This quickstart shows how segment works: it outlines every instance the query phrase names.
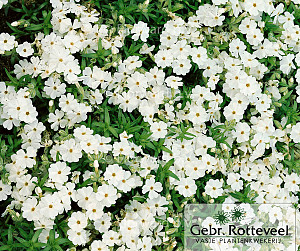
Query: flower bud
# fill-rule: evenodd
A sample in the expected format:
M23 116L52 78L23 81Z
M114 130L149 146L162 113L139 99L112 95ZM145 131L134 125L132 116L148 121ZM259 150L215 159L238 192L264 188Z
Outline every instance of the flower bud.
M95 173L99 173L98 172L99 163L98 160L96 160L94 161Z
M125 23L125 19L123 15L120 15L119 17L119 21L124 24Z
M40 187L36 187L35 189L35 193L39 195L42 194L42 189Z
M20 25L20 21L15 21L11 23L11 26L15 27Z

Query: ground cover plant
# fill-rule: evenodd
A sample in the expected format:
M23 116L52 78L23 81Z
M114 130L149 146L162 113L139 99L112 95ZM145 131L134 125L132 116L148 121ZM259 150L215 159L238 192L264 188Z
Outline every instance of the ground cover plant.
M0 202L0 250L183 250L183 208L188 203L292 203L299 209L300 159L300 119L299 115L300 89L300 0L145 0L90 1L78 0L0 0ZM263 245L249 243L248 250L265 250ZM274 244L273 250L293 250L282 244ZM229 244L221 250L240 250L238 245ZM285 220L273 214L276 220Z

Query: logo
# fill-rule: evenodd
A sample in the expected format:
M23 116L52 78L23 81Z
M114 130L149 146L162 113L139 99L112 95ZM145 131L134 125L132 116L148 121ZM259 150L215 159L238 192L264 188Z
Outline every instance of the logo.
M234 209L232 209L230 213L226 212L222 210L220 211L215 215L212 217L214 218L216 223L221 225L225 225L226 223L233 222L239 222L245 217L246 213L243 208L239 207L240 206L235 206Z
M184 238L185 250L199 250L203 251L210 250L290 250L296 250L296 210L292 204L200 204L191 204L185 206L184 215Z

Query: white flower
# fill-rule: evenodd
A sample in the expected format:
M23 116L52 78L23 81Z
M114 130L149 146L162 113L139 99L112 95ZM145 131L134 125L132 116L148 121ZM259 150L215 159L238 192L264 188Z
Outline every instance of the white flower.
M196 13L198 18L199 22L204 24L206 26L213 27L222 25L223 22L225 18L225 16L221 16L221 15L223 11L216 6L208 4L203 4L205 5L200 6Z
M243 187L243 182L244 181L240 180L240 174L236 173L229 173L228 175L227 184L230 185L231 188L235 191L240 191Z
M98 190L96 194L96 199L103 204L103 206L109 207L115 203L117 199L117 191L113 186L104 184L103 185L98 187Z
M111 225L111 217L106 213L104 213L102 217L94 222L95 228L95 229L101 233L103 233L107 231Z
M226 0L213 0L213 2L212 0L213 4L217 5L221 5L226 3L228 1Z
M87 221L88 219L86 215L84 213L80 212L73 212L71 216L68 220L68 226L73 230L77 232L79 232L83 230L87 225Z
M170 76L166 78L165 81L165 82L167 85L168 86L175 89L179 89L177 88L183 85L183 83L181 80L183 79L180 77Z
M209 117L205 109L200 105L199 106L195 105L190 108L190 112L188 116L189 120L195 125L199 125L207 121Z
M20 195L26 196L30 196L36 185L32 182L37 182L37 177L33 177L29 174L28 174L20 177L16 178L16 182L17 182L16 186L19 190Z
M201 47L195 48L197 47L193 47L191 50L192 61L197 64L200 68L202 68L205 62L208 58L207 54L207 50L203 47L199 46Z
M265 5L263 0L248 0L250 1L245 1L244 5L244 9L248 12L253 16L257 16L259 13L259 11L263 11L264 9L264 5Z
M223 187L223 182L222 182L218 180L210 179L206 184L205 189L205 193L212 197L212 198L216 198L222 195L223 194L223 190L222 185Z
M171 53L169 51L165 50L160 50L155 54L154 59L155 57L155 62L157 65L158 66L164 68L170 66L172 66L171 65L173 61L173 57Z
M245 46L244 42L242 42L238 37L237 39L233 39L230 43L229 46L229 50L234 57L238 57L240 54L246 50L246 46Z
M82 156L81 148L79 144L74 141L76 140L72 139L70 139L65 141L64 141L62 145L60 147L60 152L64 161L71 162L78 162L79 160Z
M149 198L152 199L156 198L160 195L158 193L162 191L163 188L161 183L159 182L155 182L154 178L151 178L146 180L145 184L142 189L143 194L149 192Z
M82 245L86 244L89 240L90 232L85 230L77 231L72 230L74 229L69 229L67 232L69 240L75 245Z
M44 90L48 96L49 96L53 99L54 99L61 96L61 95L65 93L66 89L66 85L63 83L61 83L59 79L55 80L51 77L46 81L45 80L45 85Z
M26 199L27 200L23 203L22 210L22 216L28 220L28 221L37 220L39 219L40 215L38 210L37 207L38 202L36 198L34 197L33 197Z
M97 152L98 148L98 142L96 138L92 135L88 135L90 136L86 136L84 140L80 141L80 145L83 151L87 152L85 153L89 153L91 154Z
M0 9L9 2L7 1L9 0L1 0L0 3Z
M84 209L88 209L89 208L89 204L94 202L96 198L95 194L92 187L88 186L89 187L83 187L77 190L75 195L78 206Z
M60 183L62 184L66 182L67 182L68 178L69 173L70 175L71 168L67 166L65 162L57 162L55 163L50 165L50 168L48 169L49 173L49 178L54 182Z
M86 213L86 215L90 220L94 220L95 221L101 218L104 212L103 211L103 206L100 201L99 203L96 199L96 201L91 202L88 207L88 209Z
M295 124L297 125L292 126L291 135L290 134L291 140L292 138L295 143L300 143L300 123Z
M76 35L76 33L73 29L72 31L68 32L68 34L64 37L62 41L66 48L68 48L72 54L76 53L77 52L81 49L82 49L82 42L80 41L81 39L79 35Z
M110 231L105 232L102 237L102 242L111 247L115 245L116 244L120 243L119 236L120 235L116 232L112 230L108 230Z
M295 55L293 54L289 54L286 56L284 56L280 62L280 70L285 74L289 74L291 70L291 69L295 69L295 64L294 66L293 60L295 57Z
M243 122L238 122L235 128L235 131L232 132L233 136L237 138L237 142L240 143L244 142L249 140L250 132L250 128L248 124Z
M246 35L247 41L252 45L257 46L262 43L262 42L264 38L264 36L262 32L258 29L252 29L254 30L250 30Z
M8 51L12 50L15 46L17 42L15 41L15 37L10 35L7 33L1 33L0 36L0 51Z
M145 42L139 52L141 54L148 54L154 50L155 46L154 45L150 47L149 47Z
M136 24L134 24L133 29L131 31L132 34L135 34L132 36L133 40L137 41L139 38L144 42L146 42L148 37L149 37L149 28L146 23L140 21Z
M189 197L195 194L196 193L197 187L195 183L194 179L193 179L189 177L187 178L181 178L179 182L178 180L178 185L176 189L178 190L179 194L183 195L185 197Z
M150 237L145 236L141 239L139 239L137 247L142 250L147 251L151 251L152 249L152 242Z
M68 93L67 95L62 95L59 100L59 107L63 110L61 111L67 112L72 111L76 105L77 103L77 101L72 94Z
M159 216L164 214L167 210L167 208L163 206L168 205L168 202L165 197L159 195L159 196L153 199L148 198L147 201L148 205L149 204L151 212L155 215L155 214L159 215Z
M300 178L296 173L291 173L293 174L287 175L284 179L285 184L284 186L287 190L293 192L297 192L299 190Z
M58 196L58 194L48 194L41 198L37 208L39 210L40 214L47 218L54 219L58 214L63 212L63 207L61 202Z
M142 66L142 61L140 61L138 56L131 56L127 58L124 62L124 63L128 68L129 70L133 70L137 68Z
M67 119L63 119L64 115L65 115L63 111L60 111L56 109L55 112L56 113L51 113L49 114L49 118L48 120L50 124L51 122L51 129L55 130L56 131L60 128L58 127L65 128L68 122Z
M108 246L103 242L99 240L94 240L91 244L91 251L100 251L98 250L104 251L108 251L110 250Z
M162 121L158 121L160 122L155 122L150 126L150 130L153 134L151 136L154 140L158 140L160 138L164 138L167 133L167 124Z
M229 105L224 108L224 115L228 121L235 120L238 122L242 119L244 112L244 111L241 107L237 106L236 105L235 103L231 102Z
M135 179L132 177L131 172L127 171L125 171L123 176L122 180L119 181L116 186L118 189L126 193L127 192L129 192L134 186L135 188Z
M283 214L280 207L274 206L270 209L269 214L269 219L272 224L274 224L276 220L277 220L281 221L282 219Z
M192 65L191 64L189 59L187 58L180 58L178 59L173 61L172 65L173 69L173 72L177 74L178 75L186 75L189 71L190 70Z
M11 189L12 189L11 185L5 184L1 181L3 180L0 180L0 201L5 200L8 198L6 197L12 193Z
M103 99L103 96L98 89L94 91L91 91L90 93L89 100L91 104L98 104L98 105L102 103Z
M133 92L129 91L130 92L123 92L123 94L119 96L120 100L120 108L122 108L124 112L125 111L131 112L138 107L139 103L139 100L135 98L135 96Z
M126 218L122 220L120 224L120 233L127 239L131 237L136 237L140 234L139 225L137 221L136 220L126 219Z
M47 243L50 237L50 229L43 229L39 236L38 241L43 243ZM59 234L55 232L55 238L58 238L59 236Z
M30 43L26 42L22 43L24 44L19 44L17 48L16 47L16 51L20 56L25 57L31 56L34 52L34 50L32 48Z
M119 165L115 164L111 165L108 165L104 174L104 179L108 181L111 184L115 186L123 179L124 175L124 170Z

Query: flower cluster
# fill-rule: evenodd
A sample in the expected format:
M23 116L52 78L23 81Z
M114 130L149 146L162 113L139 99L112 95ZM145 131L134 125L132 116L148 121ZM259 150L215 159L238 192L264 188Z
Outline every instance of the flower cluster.
M43 229L37 239L45 246L51 236L69 239L69 248L76 246L88 247L92 250L151 250L158 246L171 249L184 244L179 243L183 208L187 203L291 203L297 207L299 200L300 119L299 114L300 88L300 46L299 1L293 0L290 4L269 0L213 0L193 8L188 17L164 6L161 11L166 17L161 34L153 34L147 13L152 8L148 0L139 5L139 11L145 15L144 21L132 22L136 19L116 15L113 8L108 19L102 17L101 7L70 0L50 0L51 8L49 24L53 29L49 33L36 32L34 42L20 42L17 37L4 33L0 33L0 54L12 54L19 58L10 76L10 81L0 82L0 125L10 134L2 140L11 144L11 153L6 156L0 150L1 162L0 199L9 201L3 217L9 214L19 221L31 221L35 230ZM254 244L251 248L259 250ZM19 21L16 26L23 26Z
M1 114L2 122L4 127L10 130L15 126L20 126L20 122L24 122L29 125L33 124L38 122L37 117L38 114L35 107L34 107L30 98L30 93L26 87L18 90L16 93L14 87L10 86L6 86L4 82L0 82L0 90L1 94L0 98L0 103L2 104L1 109ZM31 131L31 130L24 127L24 130Z

